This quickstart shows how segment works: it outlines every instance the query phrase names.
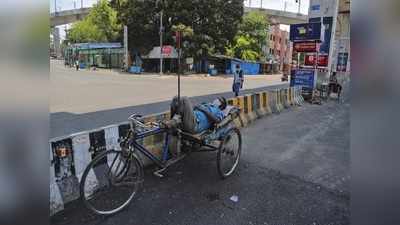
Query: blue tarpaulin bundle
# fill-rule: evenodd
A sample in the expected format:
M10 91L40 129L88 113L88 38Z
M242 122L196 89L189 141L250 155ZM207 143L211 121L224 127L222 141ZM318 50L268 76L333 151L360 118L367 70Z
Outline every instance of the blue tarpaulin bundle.
M129 72L132 73L136 74L140 74L142 69L140 68L142 67L136 66L132 66L129 68Z

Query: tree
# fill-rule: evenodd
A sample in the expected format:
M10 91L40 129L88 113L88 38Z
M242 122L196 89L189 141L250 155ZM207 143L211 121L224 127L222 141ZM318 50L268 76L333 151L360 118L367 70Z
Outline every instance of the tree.
M255 61L259 59L260 57L260 53L253 49L257 49L257 43L255 39L250 37L249 35L238 35L235 39L234 43L236 44L232 47L232 46L228 47L227 52L228 56L240 58L247 61Z
M243 20L239 26L239 30L234 40L227 48L227 55L234 57L240 58L244 60L255 61L260 60L265 57L263 54L262 47L267 45L268 26L269 24L266 16L259 12L254 11L244 16Z
M157 17L158 10L156 8L156 0L111 0L110 4L117 12L117 18L120 24L127 25L128 29L128 44L130 52L137 52L146 53L152 49L153 47L158 45L159 37L159 17Z
M89 14L85 19L74 24L73 25L68 34L68 36L71 42L111 42L120 39L121 33L121 26L117 20L117 13L109 4L108 0L99 0L98 4L94 5Z
M142 52L147 52L154 46L159 46L159 34L160 18L159 13L162 9L164 13L164 44L174 45L174 32L172 28L175 25L181 24L192 29L194 34L186 38L187 46L187 53L197 59L217 53L224 54L226 45L232 41L236 34L243 14L243 0L199 0L185 1L163 0L112 0L111 4L117 10L120 23L128 25L129 34L129 46L131 50L138 49Z

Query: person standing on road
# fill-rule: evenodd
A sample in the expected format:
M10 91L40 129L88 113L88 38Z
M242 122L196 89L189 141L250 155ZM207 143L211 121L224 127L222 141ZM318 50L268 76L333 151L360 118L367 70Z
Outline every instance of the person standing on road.
M233 76L234 76L232 88L233 92L234 92L236 97L239 95L240 88L242 88L244 79L243 72L241 69L239 64L236 65L236 69L237 70L233 71Z
M239 70L238 74L239 72L239 76L241 83L240 88L243 89L244 77L244 72L239 66Z

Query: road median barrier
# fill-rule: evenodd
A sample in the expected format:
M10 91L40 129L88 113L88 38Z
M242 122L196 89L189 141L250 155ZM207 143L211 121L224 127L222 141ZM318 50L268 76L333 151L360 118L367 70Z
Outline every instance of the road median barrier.
M294 104L292 100L291 87L289 87L286 92L287 96L287 99L289 106L293 106Z
M290 104L288 100L288 89L281 89L280 92L282 104L283 104L284 108L289 108L290 106Z
M268 93L268 99L269 105L271 109L271 112L274 113L279 113L280 111L278 107L277 99L277 95L275 91L266 92Z
M255 101L257 101L256 106L256 112L257 118L260 118L267 115L268 113L266 105L266 97L265 92L254 93L255 97Z
M249 95L245 95L245 102L247 106L247 112L244 113L247 115L248 121L250 123L254 121L258 118L257 115L256 110L258 106L255 94L247 94Z
M289 89L290 101L292 106L295 106L297 104L295 100L295 95L294 91L295 91L294 87L290 87Z
M280 90L275 90L275 93L277 101L276 102L278 111L281 112L284 108L284 106L283 106L281 97Z
M130 128L129 121L108 126L60 137L54 138L49 141L50 165L50 214L52 215L64 209L64 205L69 202L79 199L79 183L85 169L94 157L107 150L113 149L120 150L119 139L126 136ZM298 88L287 88L279 90L261 92L233 98L227 100L228 104L240 107L240 116L233 121L237 127L244 127L260 118L274 113L278 113L282 111L284 107L282 103L288 107L301 104L301 96ZM157 156L161 156L161 151L165 134L160 134L154 136L145 138L142 143ZM144 116L144 122L155 122L165 120L170 118L170 112L163 112L155 114ZM101 177L97 175L96 170L89 171L89 182L93 186L93 190L99 185ZM139 154L139 156L145 165L151 163L147 158Z

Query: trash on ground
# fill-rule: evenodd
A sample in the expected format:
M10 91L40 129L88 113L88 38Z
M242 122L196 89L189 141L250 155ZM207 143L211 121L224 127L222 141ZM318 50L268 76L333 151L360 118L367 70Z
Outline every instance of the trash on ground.
M237 195L234 195L230 197L230 200L234 202L238 202L238 200L239 200Z

